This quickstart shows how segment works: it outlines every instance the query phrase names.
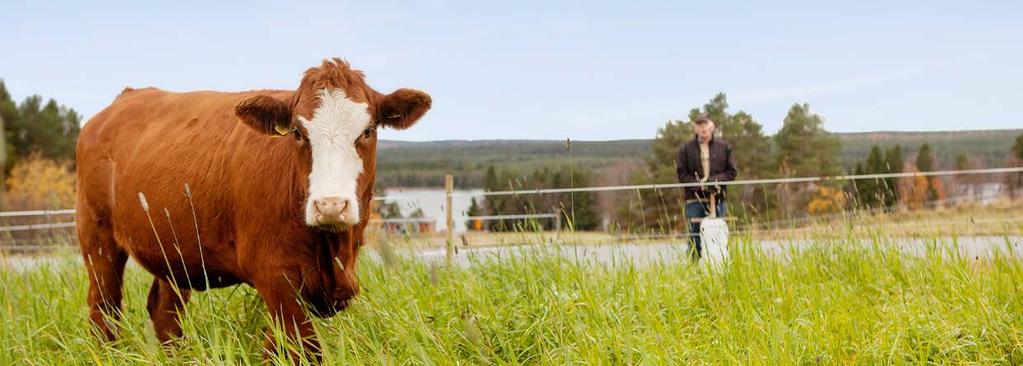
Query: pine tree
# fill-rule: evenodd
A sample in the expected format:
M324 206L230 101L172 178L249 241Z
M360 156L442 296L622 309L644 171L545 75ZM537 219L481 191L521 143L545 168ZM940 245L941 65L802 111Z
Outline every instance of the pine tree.
M917 153L916 160L916 167L918 171L923 172L934 171L934 159L929 145L925 143L920 148ZM926 199L932 202L939 199L939 193L937 188L936 177L926 177Z
M881 207L883 205L885 192L882 188L884 185L884 180L880 179L865 179L858 183L861 185L860 194L861 204L868 209ZM864 166L864 170L865 174L881 174L887 171L886 165L883 158L881 148L877 145L873 145Z
M916 167L918 171L923 172L934 171L934 160L929 144L925 143L919 148L917 153L916 160Z
M475 197L471 197L470 204L466 212L466 216L473 217L482 215L482 209L479 205ZM470 230L478 230L482 228L475 225L476 222L475 219L470 219L466 221L466 227Z
M783 126L775 137L775 144L777 148L776 160L780 175L788 177L825 176L837 175L842 172L838 157L840 140L823 128L824 119L819 115L811 112L808 104L803 103L792 106L783 122ZM814 190L810 186L799 184L778 185L776 190L784 213L788 215L801 214L809 203Z
M484 178L484 189L487 191L497 191L501 190L499 180L494 166L488 166ZM484 202L483 211L488 215L498 215L505 197L499 196L492 196ZM492 230L497 222L492 221L487 223L488 227Z
M6 174L14 154L13 145L9 144L11 128L10 127L15 121L17 117L17 108L5 86L4 82L0 79L0 178L3 178ZM4 180L0 179L0 183Z
M956 158L955 167L956 170L966 170L970 169L970 165L968 156L964 153L960 153Z
M955 195L959 196L960 195L966 194L972 190L972 181L969 176L963 175L957 175L952 177L954 184ZM966 153L959 153L956 158L954 166L955 170L967 170L972 168L968 157Z
M838 138L823 128L824 119L820 116L811 112L808 104L793 104L783 122L783 126L775 137L775 141L777 148L776 160L779 167L784 166L788 168L785 173L790 176L825 176L836 175L842 171L839 163L838 156L841 144Z
M3 119L3 129L7 168L35 153L39 154L44 158L60 161L73 161L76 143L80 128L81 117L74 110L58 104L54 99L44 102L42 97L35 95L27 97L19 106L14 103L4 83L0 80L0 119Z
M899 178L884 178L881 189L883 193L882 200L884 207L889 210L894 210L898 204L900 197L900 193L898 187ZM891 173L895 174L902 173L904 169L904 160L901 146L897 145L886 150L884 160L884 169L883 173Z
M600 222L600 217L597 211L597 196L592 192L573 192L563 199L567 199L566 206L570 208L566 213L567 219L572 219L572 227L576 230L594 230L599 228ZM584 187L592 185L591 173L584 171L581 172L577 171L572 177L572 186L577 187ZM563 219L562 223L567 226L568 220Z
M1012 148L1012 152L1017 160L1023 162L1023 134L1020 134L1015 140Z
M7 158L6 135L4 127L4 118L2 114L0 114L0 211L5 210L5 199L4 197L6 189L6 174Z
M1010 153L1010 160L1014 166L1023 166L1023 134L1020 134L1015 140ZM1023 190L1023 173L1015 173L1015 184L1009 186L1009 191L1014 195L1016 191ZM1011 180L1011 177L1007 179Z
M847 187L847 191L852 199L852 203L854 208L862 205L863 195L863 189L864 187L861 181L856 180L852 180ZM852 174L857 176L865 174L865 171L862 162L857 162L853 171L852 170Z
M388 202L381 205L380 210L380 214L382 219L398 219L403 217L400 206L397 202Z

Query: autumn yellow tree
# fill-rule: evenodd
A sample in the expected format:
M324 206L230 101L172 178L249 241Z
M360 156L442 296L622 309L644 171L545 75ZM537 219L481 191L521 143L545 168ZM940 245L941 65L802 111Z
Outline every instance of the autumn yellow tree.
M901 194L902 202L908 209L914 210L924 208L927 204L937 205L946 197L946 193L940 179L933 178L933 177L916 176L911 178L907 178L907 183L901 186L903 193Z
M74 204L75 198L75 177L68 164L46 159L35 154L17 163L12 169L5 183L4 208L10 210L53 209L71 208Z
M843 190L826 186L819 186L812 196L808 204L807 209L808 213L815 216L838 213L842 212L846 204L846 197Z

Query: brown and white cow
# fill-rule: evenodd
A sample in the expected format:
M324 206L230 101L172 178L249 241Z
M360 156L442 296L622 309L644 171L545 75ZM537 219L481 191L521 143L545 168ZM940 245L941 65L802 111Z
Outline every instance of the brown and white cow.
M296 91L263 90L232 93L205 91L178 93L151 88L126 90L84 126L77 143L77 219L80 244L90 281L88 300L92 322L105 337L112 340L116 333L106 317L118 318L122 296L122 274L129 255L155 276L146 304L159 339L164 342L181 335L178 313L188 300L190 291L245 283L254 287L289 337L300 338L310 347L319 347L303 308L319 316L329 316L346 307L350 299L358 293L356 262L367 222L375 175L377 128L409 129L431 107L431 98L423 92L406 88L384 95L367 86L362 72L352 69L344 60L332 59L306 71ZM140 192L149 207L143 208Z

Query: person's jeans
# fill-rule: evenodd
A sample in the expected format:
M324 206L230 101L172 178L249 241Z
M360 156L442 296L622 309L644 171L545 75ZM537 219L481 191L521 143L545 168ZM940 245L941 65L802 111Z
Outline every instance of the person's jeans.
M694 258L700 258L702 255L702 250L700 232L700 224L691 222L691 218L704 218L710 215L710 202L688 202L685 207L685 215L687 220L689 220L689 234L692 245L690 249ZM723 217L726 215L726 206L724 200L717 201L717 217Z

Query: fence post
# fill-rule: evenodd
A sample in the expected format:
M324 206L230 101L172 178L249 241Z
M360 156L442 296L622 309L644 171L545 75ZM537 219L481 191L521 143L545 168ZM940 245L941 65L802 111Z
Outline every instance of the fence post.
M453 239L454 233L453 208L452 195L454 186L453 175L447 174L445 177L446 207L446 255L447 263L449 264L453 262L454 250L454 243Z

